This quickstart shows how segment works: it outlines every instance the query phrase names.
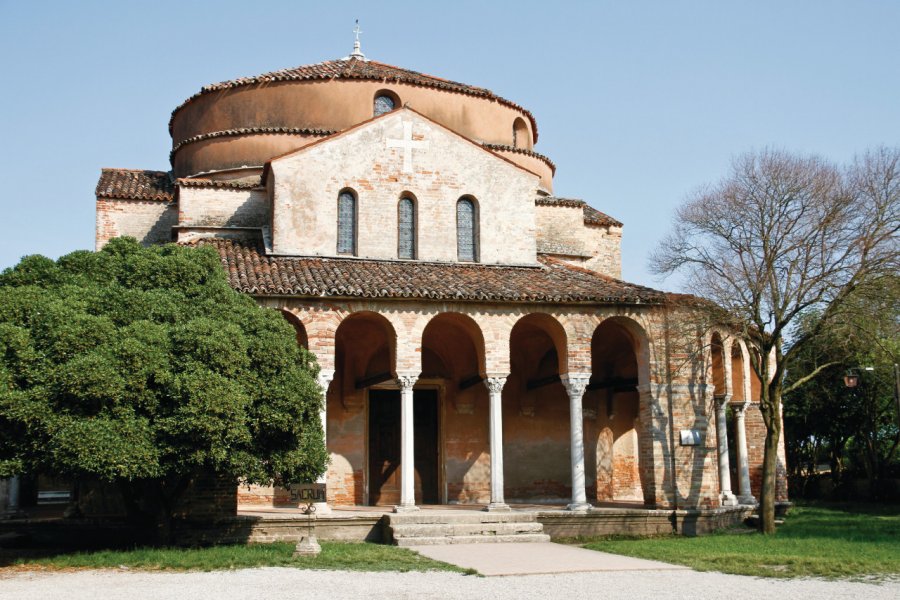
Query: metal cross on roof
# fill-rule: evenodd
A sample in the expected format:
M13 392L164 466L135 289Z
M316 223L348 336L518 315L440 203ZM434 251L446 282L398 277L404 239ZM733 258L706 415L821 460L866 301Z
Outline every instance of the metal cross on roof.
M353 51L350 55L351 58L359 58L363 60L367 59L361 51L360 41L359 38L360 34L363 33L359 26L358 18L355 22L356 23L355 27L353 31L355 35L355 39Z

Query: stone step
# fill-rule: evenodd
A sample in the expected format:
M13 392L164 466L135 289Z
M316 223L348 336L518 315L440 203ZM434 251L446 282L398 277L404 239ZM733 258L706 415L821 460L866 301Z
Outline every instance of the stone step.
M389 525L424 524L443 524L447 523L460 524L493 523L524 523L537 522L536 513L498 512L470 512L457 514L437 513L424 511L411 513L395 513L386 515Z
M495 543L550 542L550 535L533 533L531 534L503 535L474 535L452 536L418 537L411 537L395 539L394 544L400 547L431 545L464 544Z
M513 522L511 523L454 523L432 524L396 524L391 527L394 539L402 538L425 537L485 535L489 536L543 533L543 525L536 522Z

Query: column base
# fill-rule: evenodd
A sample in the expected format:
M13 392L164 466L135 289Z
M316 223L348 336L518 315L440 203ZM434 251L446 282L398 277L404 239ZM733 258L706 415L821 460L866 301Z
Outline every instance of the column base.
M409 505L397 505L393 507L393 512L398 513L415 512L421 509L417 506L413 504Z
M28 517L27 513L21 510L17 509L12 511L0 512L0 521L4 520L23 519Z
M583 503L571 503L567 505L566 509L570 511L577 512L588 512L592 508L591 504L585 502Z
M749 496L738 496L738 500L741 505L754 506L759 504L756 498L751 495Z
M491 502L484 510L488 512L509 512L512 510L507 503L501 502Z
M295 558L299 556L313 556L318 555L321 551L321 547L318 543L315 535L303 536L300 541L296 544L294 552L292 556Z
M736 506L739 504L739 500L733 493L729 492L723 492L720 496L720 502L721 506L725 507Z

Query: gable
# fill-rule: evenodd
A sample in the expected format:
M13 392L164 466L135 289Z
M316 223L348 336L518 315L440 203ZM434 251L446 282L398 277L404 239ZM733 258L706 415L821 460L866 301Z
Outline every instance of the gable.
M357 256L361 258L397 259L397 204L402 195L411 196L416 203L418 260L456 261L456 203L463 196L472 198L478 207L479 262L495 264L535 264L534 197L540 177L405 107L271 161L268 171L272 207L273 247L277 254L329 256L337 255L337 199L342 190L352 190L358 200Z

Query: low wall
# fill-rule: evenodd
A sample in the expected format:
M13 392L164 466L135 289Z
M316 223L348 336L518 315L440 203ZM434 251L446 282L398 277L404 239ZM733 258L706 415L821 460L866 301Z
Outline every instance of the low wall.
M551 539L586 538L613 536L630 536L641 537L667 535L676 533L688 536L702 535L721 529L738 526L743 523L754 511L753 507L742 506L715 509L693 510L636 510L620 509L613 511L594 510L587 513L569 513L565 511L553 511L539 512L537 519Z

